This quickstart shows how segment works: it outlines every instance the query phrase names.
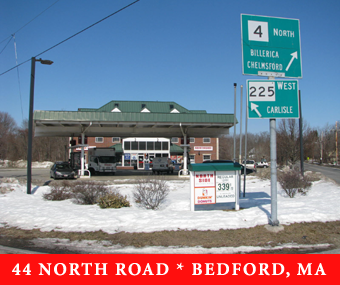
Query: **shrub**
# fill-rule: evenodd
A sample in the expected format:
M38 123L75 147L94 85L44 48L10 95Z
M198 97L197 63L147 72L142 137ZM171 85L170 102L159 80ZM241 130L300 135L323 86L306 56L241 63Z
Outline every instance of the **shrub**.
M61 184L53 185L49 193L44 193L43 196L44 199L54 201L60 201L70 199L73 197L72 189L70 183L67 181L63 181Z
M62 186L53 186L50 192L48 193L44 193L43 196L44 199L54 201L60 201L68 199L71 199L73 196L72 192L68 189Z
M264 180L270 180L271 178L271 169L269 168L260 168L258 169L257 170L256 175L259 179Z
M136 203L137 203L142 207L148 209L157 209L165 200L170 191L168 186L165 180L160 180L147 178L149 179L139 180L135 187L133 194L134 199Z
M76 203L78 204L87 205L92 205L97 203L100 197L104 196L108 193L108 189L102 184L98 182L94 181L80 181L82 182L77 182L72 189L73 197L74 198Z
M113 191L111 192L106 194L98 199L98 204L100 207L101 208L115 208L130 207L130 204L128 200L127 201L127 196L125 196L121 195L118 191Z
M290 198L293 198L297 193L301 193L302 195L306 195L312 184L309 180L308 177L302 177L302 175L296 170L288 170L290 171L283 172L278 178L280 184L283 189Z

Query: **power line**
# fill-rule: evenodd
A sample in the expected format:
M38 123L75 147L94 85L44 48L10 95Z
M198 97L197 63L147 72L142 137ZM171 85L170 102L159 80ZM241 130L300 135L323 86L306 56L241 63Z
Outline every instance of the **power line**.
M3 52L8 45L12 39L13 35L11 36L10 37L10 38L6 45L5 46L1 51L0 54Z
M35 57L37 57L49 51L67 41L80 34L98 24L105 20L122 11L136 3L140 1L141 0L137 0L133 2L122 8L107 16L91 25L84 29L69 37L55 45L36 55ZM14 69L30 61L32 59L29 59L19 64L0 74L0 76L1 76Z
M22 98L21 87L20 78L19 69L17 66L17 75L19 88L20 102L22 117L22 121L24 117L23 113ZM14 42L15 56L16 60L16 64L18 64L17 50L16 45L15 35L13 35Z
M0 42L0 44L7 40L8 39L13 37L13 35L14 35L29 24L37 18L46 11L58 2L61 0L58 0L56 1L51 5L44 10L39 14L36 16L31 20L25 24L15 32L13 33L9 36Z

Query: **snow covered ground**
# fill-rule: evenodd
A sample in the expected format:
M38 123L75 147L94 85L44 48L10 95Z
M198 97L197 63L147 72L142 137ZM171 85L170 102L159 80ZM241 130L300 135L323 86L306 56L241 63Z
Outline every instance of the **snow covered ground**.
M27 166L27 161L25 160L12 161L8 160L0 160L0 168L14 167L15 168L26 168ZM47 161L43 162L32 162L32 168L51 168L53 164L53 162Z
M166 201L159 210L148 210L142 209L135 204L132 198L132 192L135 186L134 184L121 184L109 186L118 190L122 194L128 196L132 207L117 209L102 209L95 205L86 206L74 204L71 200L61 201L48 201L43 199L42 194L50 191L50 186L34 186L32 195L26 195L26 186L11 178L2 178L0 189L9 189L13 190L0 195L0 227L9 226L24 229L41 229L41 231L77 231L81 232L101 230L108 233L127 232L150 232L166 230L212 230L246 228L267 224L271 209L270 190L270 180L261 180L255 177L248 177L246 187L246 197L240 199L241 211L190 211L190 180L181 180L167 181L171 191ZM278 185L278 219L282 225L299 222L326 221L340 220L340 186L325 180L315 181L306 196L297 195L294 199L287 197ZM133 253L137 250L132 248L109 247L103 243L89 242L71 243L66 240L59 240L58 243L79 248L93 248L93 243L97 244L97 251L104 247L106 253L108 250ZM148 253L179 253L183 250L187 253L207 253L205 249L199 247L191 248L164 248L155 247L143 249ZM247 250L244 248L224 249L229 253ZM209 254L217 250L220 254L222 249L209 249ZM41 244L44 240L36 240L36 244ZM290 247L295 245L283 245Z

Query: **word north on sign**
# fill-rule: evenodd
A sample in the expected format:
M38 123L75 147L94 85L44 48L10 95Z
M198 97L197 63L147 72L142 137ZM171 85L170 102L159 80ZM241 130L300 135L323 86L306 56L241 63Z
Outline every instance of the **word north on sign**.
M300 37L300 27L299 20L295 19L278 18L261 16L249 15L241 14L241 21L242 54L243 64L243 75L270 76L279 77L302 78L302 67Z
M247 96L248 118L264 119L273 118L299 118L299 105L298 80L268 80L264 81L256 80L247 80Z

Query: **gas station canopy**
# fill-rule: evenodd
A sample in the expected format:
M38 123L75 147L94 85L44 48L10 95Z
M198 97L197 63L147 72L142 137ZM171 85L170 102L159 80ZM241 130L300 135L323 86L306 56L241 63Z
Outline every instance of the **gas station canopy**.
M210 114L205 111L199 110L189 110L174 102L144 101L112 101L98 109L78 109L78 111L34 111L34 118L35 136L62 137L74 137L83 134L92 137L108 137L112 136L119 137L181 137L184 133L189 137L218 137L229 133L229 128L234 125L234 114Z

